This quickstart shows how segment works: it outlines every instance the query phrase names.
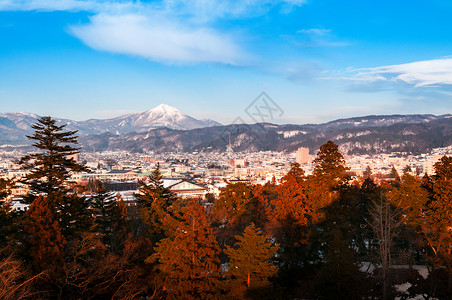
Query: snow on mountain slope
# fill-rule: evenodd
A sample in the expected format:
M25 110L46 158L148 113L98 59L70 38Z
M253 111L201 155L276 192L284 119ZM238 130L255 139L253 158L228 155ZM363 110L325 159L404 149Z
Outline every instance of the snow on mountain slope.
M162 104L152 109L144 112L129 114L109 119L92 119L84 121L76 121L65 119L57 119L62 124L67 124L67 129L72 130L78 130L78 136L84 136L94 134L100 134L106 132L110 132L114 134L122 134L134 132L141 132L160 127L167 127L171 129L186 130L205 127L220 126L221 124L212 120L198 120L183 113L175 108L165 104ZM20 112L14 113L0 113L0 140L26 140L25 135L33 133L31 125L35 123L39 116L35 114Z
M83 131L95 131L99 133L106 132L118 133L139 132L146 131L154 128L163 127L167 127L172 129L185 130L222 125L220 123L210 120L198 120L183 113L175 108L165 104L162 104L152 109L144 112L129 114L110 119L102 120L93 119L81 122L76 125L83 129Z

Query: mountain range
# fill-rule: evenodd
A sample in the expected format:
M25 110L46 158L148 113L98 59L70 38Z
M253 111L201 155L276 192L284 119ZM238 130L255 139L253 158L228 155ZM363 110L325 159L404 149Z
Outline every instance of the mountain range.
M91 119L84 121L77 121L65 119L56 119L61 123L67 124L67 129L72 130L77 130L79 136L84 136L105 133L122 134L134 132L142 132L157 128L164 127L172 129L185 130L215 126L221 126L221 124L215 121L209 119L199 120L185 114L175 108L165 104L161 104L153 109L139 113L132 113L109 119ZM33 132L31 125L35 123L39 116L35 114L22 112L14 113L0 113L0 143L12 143L26 140L25 135L29 135Z
M68 124L67 129L78 130L79 142L85 151L125 150L132 152L169 152L173 151L188 152L221 152L229 149L233 151L294 151L299 147L308 147L313 153L326 141L331 140L338 144L342 152L348 154L366 154L397 152L403 152L416 154L429 152L432 148L444 147L452 145L452 115L442 115L438 116L429 114L409 115L389 115L357 117L337 120L321 124L295 125L291 124L281 125L267 123L222 125L212 120L198 120L182 113L175 108L163 104L146 112L125 115L116 118L101 120L94 119L85 121L59 120L63 123ZM0 146L7 148L25 144L25 134L33 133L30 127L36 120L37 115L26 113L0 114Z

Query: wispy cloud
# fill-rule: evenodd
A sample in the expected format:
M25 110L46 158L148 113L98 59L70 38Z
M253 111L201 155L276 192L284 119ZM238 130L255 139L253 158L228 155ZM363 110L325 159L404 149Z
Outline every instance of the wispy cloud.
M97 50L140 56L155 61L170 63L196 62L219 63L238 65L243 61L246 56L230 37L207 27L199 27L191 28L157 16L151 17L133 14L116 16L100 14L91 18L91 24L71 27L73 34L89 46Z
M249 18L263 15L273 8L278 6L285 12L295 7L301 6L306 0L246 0L242 1L228 0L163 0L146 2L142 1L82 0L0 0L0 11L86 11L94 14L90 19L90 23L71 26L70 32L88 46L97 50L139 56L155 61L169 63L217 63L235 65L244 65L246 59L251 57L246 52L232 32L223 32L215 28L215 21L219 19L236 18Z
M170 13L191 15L199 18L203 16L207 18L244 17L254 16L264 14L274 7L280 5L283 10L287 12L293 8L298 7L304 4L307 0L245 0L241 1L231 0L171 0L143 1L125 0L121 1L109 0L0 0L0 10L21 11L34 10L57 11L68 10L103 12L114 10L118 11L121 9L131 9L141 8L157 10L163 13Z
M370 68L349 69L339 76L327 77L321 79L327 79L348 80L358 82L365 82L369 83L378 82L402 83L411 85L415 87L427 87L448 85L452 85L452 58L444 58L440 59L427 60L402 64L393 65Z
M74 0L61 0L57 1L51 0L0 0L0 10L5 11L30 11L34 10L47 11L82 11L80 10L88 11L95 10L99 3L94 1Z
M326 47L338 47L347 46L350 44L344 41L340 41L332 32L330 29L316 28L310 28L308 29L302 29L297 31L297 35L293 38L294 42L297 46L305 48Z

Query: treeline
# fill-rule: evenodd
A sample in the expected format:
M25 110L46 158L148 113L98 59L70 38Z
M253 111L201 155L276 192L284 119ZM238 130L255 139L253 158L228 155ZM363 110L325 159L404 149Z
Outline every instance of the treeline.
M208 203L180 199L165 188L158 168L140 186L136 206L126 206L123 200L106 191L101 182L91 182L88 186L89 196L83 196L83 190L70 181L71 172L89 171L69 157L77 153L75 132L66 130L50 117L43 117L33 126L35 133L29 137L39 151L23 157L20 162L28 174L22 181L31 191L23 200L31 205L26 212L12 212L6 203L0 210L0 299L302 299L392 299L398 295L402 300L415 295L426 298L452 299L452 158L444 157L435 165L436 176L419 178L406 173L382 184L374 183L369 169L364 179L352 180L347 174L347 166L336 145L330 141L324 144L316 156L314 174L307 176L296 163L278 184L274 181L261 186L243 183L229 184L221 191L219 198ZM0 180L0 199L6 198L14 182ZM426 265L429 271L425 279L413 266ZM397 288L405 283L405 291Z

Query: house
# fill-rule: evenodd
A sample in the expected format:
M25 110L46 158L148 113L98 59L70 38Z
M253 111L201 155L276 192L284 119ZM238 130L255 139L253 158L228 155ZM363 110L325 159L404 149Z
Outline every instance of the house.
M179 197L184 198L200 198L204 199L206 194L208 193L208 189L205 187L183 179L177 179L169 178L167 179L163 179L163 183L164 187L169 188L173 192Z

